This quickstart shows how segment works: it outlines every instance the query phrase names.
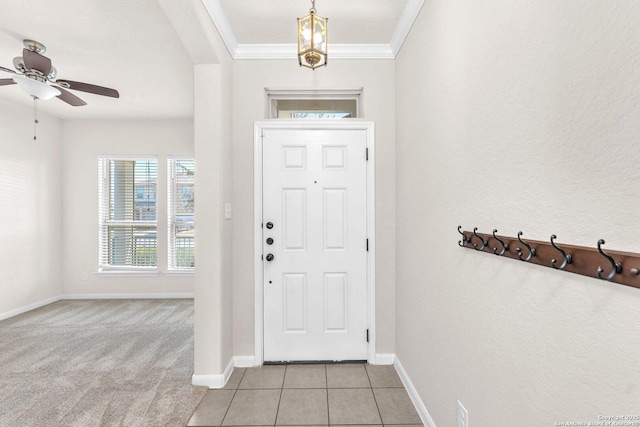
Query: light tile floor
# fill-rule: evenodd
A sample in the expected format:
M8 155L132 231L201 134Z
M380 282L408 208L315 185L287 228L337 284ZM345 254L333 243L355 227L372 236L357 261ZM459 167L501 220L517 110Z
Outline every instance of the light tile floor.
M187 426L317 426L340 425L398 426L423 425L393 366L376 366L360 364L275 365L252 368L236 368L224 389L209 390L190 420Z

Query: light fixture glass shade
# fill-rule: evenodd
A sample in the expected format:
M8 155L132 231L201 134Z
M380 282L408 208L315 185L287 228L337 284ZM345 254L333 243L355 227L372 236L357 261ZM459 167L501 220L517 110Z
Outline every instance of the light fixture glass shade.
M313 69L327 65L327 27L328 19L315 14L315 10L313 7L307 16L298 19L298 56L300 66L307 67Z
M61 94L59 90L43 82L20 75L13 75L13 79L23 91L34 98L42 100L48 100Z

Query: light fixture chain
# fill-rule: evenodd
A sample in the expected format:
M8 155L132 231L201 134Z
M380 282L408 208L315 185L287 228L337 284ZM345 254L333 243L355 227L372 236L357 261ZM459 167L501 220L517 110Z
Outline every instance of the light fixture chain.
M39 123L38 119L37 108L37 98L34 97L34 135L33 139L34 141L37 140L37 133L36 135L37 128L37 124Z

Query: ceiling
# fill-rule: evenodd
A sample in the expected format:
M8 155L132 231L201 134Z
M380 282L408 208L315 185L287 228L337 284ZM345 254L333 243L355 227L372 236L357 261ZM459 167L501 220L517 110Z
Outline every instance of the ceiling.
M289 44L296 41L296 18L306 15L311 6L311 0L218 0L221 5L237 39L239 44ZM316 0L316 14L329 18L331 42L342 44L349 43L388 43L408 0L349 0L345 1L329 0Z
M22 55L22 39L33 39L47 46L46 56L51 58L60 78L85 82L117 89L121 95L118 99L71 91L88 103L82 107L72 107L57 99L37 102L39 111L64 119L189 118L193 116L193 62L159 0L57 0L53 2L12 2L5 0L0 15L0 65L13 69L13 57ZM331 58L394 58L424 0L316 0L317 14L329 18L329 53ZM308 12L312 2L303 0L182 0L203 2L232 56L237 59L255 58L295 58L296 20ZM14 103L31 107L34 101L14 85L0 87L0 102ZM10 78L9 74L0 71L0 78Z

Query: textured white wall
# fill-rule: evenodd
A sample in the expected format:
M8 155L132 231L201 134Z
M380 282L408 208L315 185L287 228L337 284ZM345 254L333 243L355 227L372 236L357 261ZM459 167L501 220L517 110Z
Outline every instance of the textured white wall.
M233 357L231 328L232 319L231 222L224 218L224 200L230 200L230 163L228 158L231 142L229 135L231 124L229 109L224 108L230 102L230 76L224 69L230 69L230 65L202 64L194 67L195 95L195 141L197 170L196 183L196 193L199 197L196 212L196 225L199 231L196 240L195 325L195 375L220 375Z
M196 263L195 286L195 375L218 374L222 372L227 362L222 360L223 307L222 228L223 224L222 191L222 145L220 115L221 110L216 98L221 87L219 66L211 63L194 66L195 105L194 128L195 132L196 166L199 172L196 176L195 189L198 198L195 217L198 234L195 240Z
M340 60L332 61L328 67L313 71L299 67L296 61L272 60L255 61L239 60L234 62L233 89L233 194L234 214L233 245L234 289L234 355L254 355L254 321L253 196L253 121L265 120L265 88L278 89L343 89L364 88L363 102L364 118L375 122L376 168L376 302L377 353L394 353L395 311L395 200L394 89L394 64L391 60L371 61L354 61Z
M60 161L62 127L59 120L43 114L39 114L38 141L33 141L33 110L0 100L0 293L0 318L14 311L62 295L61 258L61 174Z
M608 248L639 252L640 198L640 55L640 3L634 0L618 1L431 0L426 2L396 62L397 172L397 354L438 426L455 426L457 399L467 407L471 426L553 426L555 421L598 421L598 415L640 414L640 290L457 247L457 225L513 236L522 229L525 238L547 240L555 232L559 242L593 246L603 237Z
M158 160L158 190L157 198L158 238L158 264L161 272L166 269L167 216L166 203L166 189L167 183L166 160L168 156L194 156L193 125L192 120L153 120L117 121L69 120L63 124L63 237L63 270L64 294L71 295L111 294L140 294L193 293L193 277L160 275L152 277L104 277L95 274L98 268L98 156L103 155L156 155ZM82 272L88 272L88 280L82 280Z
M222 46L217 50L220 61L220 82L221 86L219 92L222 127L220 134L222 146L222 155L221 162L223 183L222 188L222 210L225 203L232 203L233 197L233 169L232 146L233 140L232 133L233 113L232 104L233 100L232 93L232 62L231 57L221 53ZM223 295L222 304L223 308L222 327L222 363L228 363L236 353L233 346L233 296L234 286L233 263L233 204L232 206L232 218L224 220L223 226L222 265L223 270L222 279ZM219 41L219 45L223 44Z

